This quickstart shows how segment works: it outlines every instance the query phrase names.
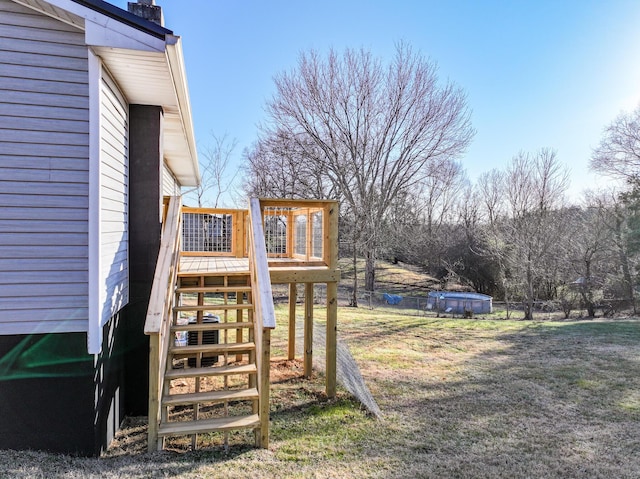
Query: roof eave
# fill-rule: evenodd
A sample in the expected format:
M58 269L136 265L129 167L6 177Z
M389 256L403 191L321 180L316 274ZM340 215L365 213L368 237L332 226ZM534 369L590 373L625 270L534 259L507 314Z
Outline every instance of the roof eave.
M173 31L155 23L147 20L102 0L70 0L74 2L120 22L144 32L157 38L163 39L168 35L173 35Z
M171 35L167 37L166 47L169 66L174 83L178 103L185 137L189 151L189 155L191 159L191 167L192 173L180 181L185 186L196 186L200 184L200 177L199 166L190 101L185 65L182 50L182 45L180 37Z
M172 31L101 0L44 0L54 8L49 14L65 11L84 19L85 42L101 56L108 68L111 55L117 55L117 52L138 51L161 56L168 72L166 88L161 88L164 92L152 97L147 94L126 96L130 103L135 104L157 105L163 107L174 129L181 132L179 140L177 135L165 139L165 159L182 186L197 186L200 182L198 159L185 69L180 37L174 35ZM136 75L144 74L145 63L118 73L112 71L116 80L127 93L127 83L136 82ZM22 3L34 3L40 0L16 0ZM151 70L148 74L150 78L157 74Z

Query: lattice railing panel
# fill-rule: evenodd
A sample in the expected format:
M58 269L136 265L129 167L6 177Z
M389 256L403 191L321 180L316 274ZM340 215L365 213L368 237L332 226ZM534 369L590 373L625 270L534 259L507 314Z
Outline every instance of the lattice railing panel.
M264 230L266 247L268 256L273 257L284 258L289 256L289 237L290 209L276 208L269 208L264 210Z
M233 215L229 214L193 213L191 212L183 214L183 226L182 230L183 236L183 252L190 252L232 253L233 249L233 231L234 233Z

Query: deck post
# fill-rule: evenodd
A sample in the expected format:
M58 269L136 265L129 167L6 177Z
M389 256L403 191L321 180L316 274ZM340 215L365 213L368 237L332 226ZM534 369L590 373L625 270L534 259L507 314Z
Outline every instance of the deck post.
M313 283L305 283L305 300L304 304L305 308L304 329L304 377L307 378L311 377L312 372L313 342L313 307L314 285Z
M158 437L159 415L160 411L159 398L160 384L159 371L157 366L160 361L160 334L154 334L149 337L150 344L149 359L149 385L148 440L148 452L153 452L157 450L158 444Z
M259 447L264 448L269 448L269 438L270 390L270 336L271 330L268 328L263 328L261 336L262 345L261 348L261 360L260 365L261 369L259 390L260 392L259 409L260 425Z
M288 359L291 360L295 359L295 350L296 328L296 313L297 291L297 287L296 283L289 283L289 319L288 342Z
M326 340L326 393L329 398L335 397L336 393L336 371L337 349L337 282L331 282L327 284L327 297Z

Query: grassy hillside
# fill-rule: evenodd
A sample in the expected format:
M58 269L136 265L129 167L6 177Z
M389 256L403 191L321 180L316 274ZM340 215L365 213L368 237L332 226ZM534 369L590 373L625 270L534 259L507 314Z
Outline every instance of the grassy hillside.
M426 291L433 289L440 288L440 282L435 278L424 272L419 267L403 263L394 264L380 259L377 263L376 274L376 289L382 291L394 293L401 293L418 296L426 295ZM342 258L339 263L342 274L341 286L348 288L352 287L354 271L352 259ZM357 264L359 287L364 288L364 275L365 261L359 258Z

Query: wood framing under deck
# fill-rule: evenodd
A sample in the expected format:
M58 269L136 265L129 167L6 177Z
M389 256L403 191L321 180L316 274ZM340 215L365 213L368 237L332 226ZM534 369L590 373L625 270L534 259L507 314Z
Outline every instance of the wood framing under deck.
M305 377L310 377L312 368L313 318L313 288L314 284L327 284L327 291L326 395L330 397L335 396L336 388L336 356L337 326L337 283L340 278L340 271L331 269L325 266L309 266L299 265L294 261L273 261L268 264L272 284L305 285L304 344L303 364ZM202 256L182 256L180 262L180 275L198 277L214 274L221 275L238 274L249 275L249 261L245 258L212 257ZM296 313L296 288L289 287L289 294L294 296L289 301L288 359L295 359Z

